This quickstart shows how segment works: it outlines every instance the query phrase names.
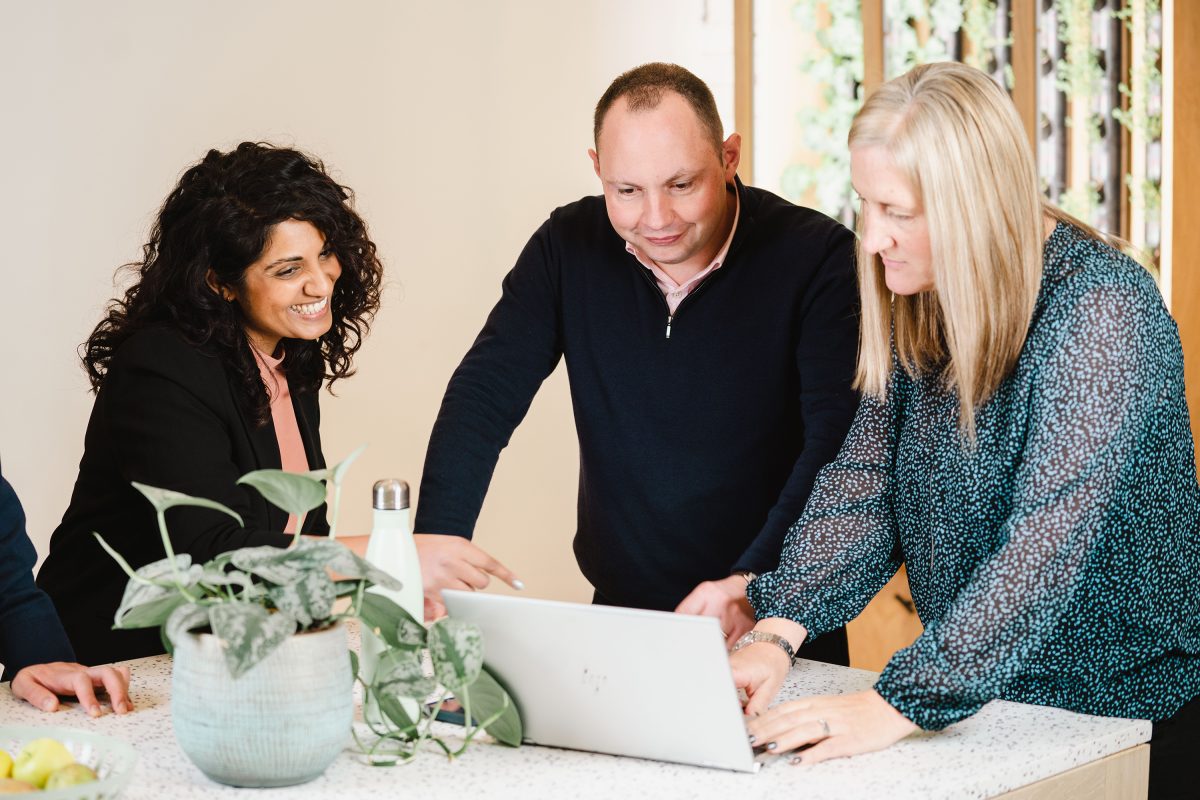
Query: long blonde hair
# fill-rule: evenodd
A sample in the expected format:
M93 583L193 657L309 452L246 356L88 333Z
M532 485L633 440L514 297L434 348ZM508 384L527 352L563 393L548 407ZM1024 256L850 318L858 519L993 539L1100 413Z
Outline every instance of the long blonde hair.
M921 200L929 232L935 291L895 297L886 286L881 259L864 251L861 215L857 256L862 310L856 387L866 394L884 399L891 371L893 342L900 365L911 376L940 370L947 389L958 393L961 429L970 441L974 439L975 413L1013 369L1024 344L1041 283L1044 209L1034 157L1011 99L985 74L957 62L922 65L884 84L869 97L852 122L848 147L882 147Z

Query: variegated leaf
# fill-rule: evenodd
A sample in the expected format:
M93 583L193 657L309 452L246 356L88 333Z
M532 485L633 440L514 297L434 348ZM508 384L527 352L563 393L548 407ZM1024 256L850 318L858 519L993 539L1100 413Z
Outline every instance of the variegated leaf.
M304 573L298 581L281 586L271 587L267 594L278 609L293 617L302 628L307 628L316 620L327 620L331 614L336 594L333 582L324 571L312 571Z
M285 613L270 613L259 605L244 603L227 603L210 606L209 617L213 633L221 640L230 674L236 679L271 653L289 636L296 632L296 621Z
M483 643L481 633L477 625L448 617L444 617L430 625L427 641L437 680L453 692L457 693L474 682L479 676L483 661Z
M127 582L122 599L114 616L114 627L124 629L156 627L162 624L176 607L187 600L175 584L170 559L163 559L141 567L134 574L143 580L132 579ZM194 589L202 571L200 566L191 564L191 557L185 553L175 558L184 587Z
M366 592L357 614L367 628L377 632L390 647L411 650L417 650L424 646L426 639L426 631L404 609L389 598L376 592Z
M276 469L264 469L250 472L238 479L237 483L254 487L269 502L279 508L299 517L325 503L326 489L320 481L305 474L290 473Z
M204 570L199 579L202 583L212 586L238 586L241 590L237 597L243 601L253 598L265 596L266 592L262 586L256 585L250 575L239 570L229 570L213 568L210 563L206 564Z
M167 640L173 644L177 643L181 635L210 625L209 616L209 607L189 603L177 607L172 613L165 623L164 630Z
M434 680L424 674L417 651L399 650L389 650L382 655L376 667L373 684L375 692L381 697L423 699L437 687Z
M245 547L231 553L231 561L234 566L274 584L285 585L297 581L307 572L324 569L320 555L313 553L308 546L312 540L301 539L295 547L285 549L272 546Z
M164 558L140 567L134 572L137 576L150 581L162 581L173 582L175 571L172 567L172 559ZM181 572L187 572L192 565L191 555L185 553L174 556L174 565Z
M398 622L396 635L400 646L415 648L421 648L425 646L427 639L427 629L408 614L406 610L401 607L402 615Z
M397 591L403 588L403 584L397 579L359 556L337 541L328 539L317 539L306 541L322 551L327 559L328 566L335 572L347 578L356 578L365 579L381 587Z

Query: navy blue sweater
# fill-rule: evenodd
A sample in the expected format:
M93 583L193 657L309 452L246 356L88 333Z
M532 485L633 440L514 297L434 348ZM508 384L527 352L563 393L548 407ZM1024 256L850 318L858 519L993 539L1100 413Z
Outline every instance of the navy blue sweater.
M837 454L858 402L851 388L857 344L857 299L850 232L829 218L738 182L741 206L737 229L725 262L680 303L668 332L668 309L662 293L610 225L602 197L588 197L556 210L527 243L480 335L450 380L429 444L415 522L418 532L471 535L499 454L561 356L566 360L581 456L575 552L583 573L607 602L628 606L670 610L700 582L725 577L734 569L765 571L777 565L785 530L800 516L817 471Z
M50 598L36 587L32 571L36 560L36 552L26 533L24 512L16 493L8 482L0 475L0 662L5 666L3 680L9 680L21 669L32 664L60 661L75 661L75 655Z

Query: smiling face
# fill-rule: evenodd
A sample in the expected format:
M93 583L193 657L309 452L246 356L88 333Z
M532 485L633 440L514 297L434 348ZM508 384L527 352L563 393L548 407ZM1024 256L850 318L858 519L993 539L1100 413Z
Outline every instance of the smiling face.
M861 199L860 218L862 245L869 254L881 256L886 285L896 295L909 295L934 290L934 279L928 225L924 208L911 183L896 167L889 153L880 146L861 146L850 148L851 178L854 189Z
M727 188L733 181L740 157L740 137L733 133L716 152L712 138L693 109L679 94L667 91L656 108L630 111L625 97L617 100L605 115L596 150L589 150L596 173L602 181L609 221L620 236L662 267L674 280L684 280L706 268L722 247L733 224L735 200Z
M333 320L330 304L333 288L342 271L337 258L326 246L325 238L315 226L308 222L289 219L275 225L259 258L246 268L238 285L218 287L222 296L239 304L244 317L246 333L254 347L264 354L273 354L282 338L316 340L330 330Z

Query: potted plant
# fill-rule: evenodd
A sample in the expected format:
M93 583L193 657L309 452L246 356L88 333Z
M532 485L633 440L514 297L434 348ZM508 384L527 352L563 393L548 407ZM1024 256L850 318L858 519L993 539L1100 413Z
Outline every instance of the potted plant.
M300 518L326 501L326 482L333 488L331 538L295 537L290 548L250 547L224 553L202 565L172 551L164 513L174 506L213 508L242 521L234 511L214 501L134 483L155 508L166 558L135 570L96 533L97 540L131 578L113 621L116 629L159 627L168 652L173 654L172 719L183 752L211 779L237 786L279 786L305 782L319 776L346 746L353 728L353 682L358 679L383 714L367 722L372 735L354 739L371 764L392 764L410 759L429 741L452 757L462 753L478 730L485 730L503 744L519 746L522 726L514 702L484 666L481 634L476 626L447 617L425 627L390 599L370 591L372 586L399 590L400 583L334 540L342 477L357 453L333 468L299 474L270 469L248 473L238 481L257 490L271 503ZM341 621L355 617L381 640L384 648L371 678L362 677ZM432 721L451 692L463 705L467 722L458 747L437 735Z

